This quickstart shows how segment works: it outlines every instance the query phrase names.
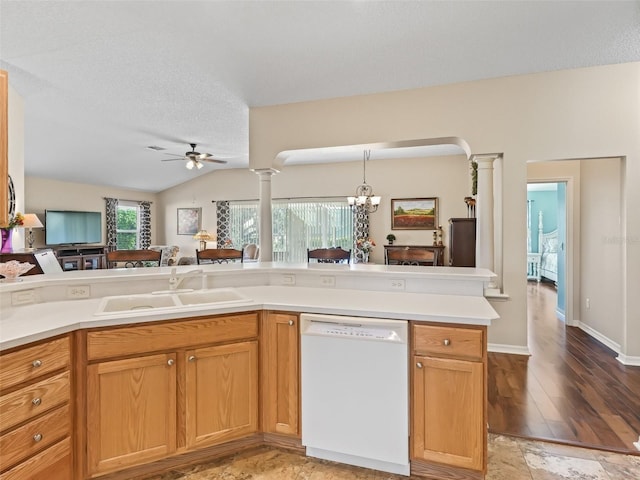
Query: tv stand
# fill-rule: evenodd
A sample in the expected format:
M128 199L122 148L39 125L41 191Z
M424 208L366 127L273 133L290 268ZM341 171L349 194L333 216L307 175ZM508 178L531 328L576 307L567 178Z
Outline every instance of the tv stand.
M102 269L107 268L106 261L106 252L107 248L105 246L87 245L80 246L76 245L66 245L62 246L56 246L52 248L64 272L65 271Z

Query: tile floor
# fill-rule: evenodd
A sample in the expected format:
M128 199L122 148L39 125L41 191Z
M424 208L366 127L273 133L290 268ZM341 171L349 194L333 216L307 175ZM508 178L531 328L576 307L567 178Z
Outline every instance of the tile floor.
M640 456L631 456L496 435L489 435L489 464L486 480L640 480ZM239 454L232 458L170 472L148 480L399 480L408 478L306 457L285 451L265 447Z

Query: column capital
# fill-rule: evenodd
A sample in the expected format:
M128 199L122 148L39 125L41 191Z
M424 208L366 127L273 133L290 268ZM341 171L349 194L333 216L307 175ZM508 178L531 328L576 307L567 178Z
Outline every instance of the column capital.
M503 155L496 153L492 154L479 154L471 155L470 160L477 163L479 168L493 168L493 162L497 159Z
M279 173L279 170L271 168L262 168L258 169L252 169L250 170L260 176L271 176L275 174Z

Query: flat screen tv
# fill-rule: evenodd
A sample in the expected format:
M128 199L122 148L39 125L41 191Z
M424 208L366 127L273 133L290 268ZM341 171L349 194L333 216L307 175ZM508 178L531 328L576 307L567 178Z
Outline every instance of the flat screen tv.
M45 241L47 245L65 245L99 243L102 241L102 225L101 212L58 210L45 210Z

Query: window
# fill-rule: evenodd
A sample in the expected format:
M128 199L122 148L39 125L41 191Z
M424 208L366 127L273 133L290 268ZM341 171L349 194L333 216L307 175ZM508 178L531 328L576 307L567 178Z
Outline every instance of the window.
M116 226L117 246L117 250L134 250L140 248L140 213L138 203L134 202L119 201L117 208L117 222Z
M274 200L272 206L273 240L273 260L285 262L307 262L307 249L335 247L339 246L347 250L351 249L353 244L353 216L351 208L344 198L329 198L327 199L294 199ZM230 237L236 248L252 243L259 244L258 201L250 202L232 202L229 207L230 227Z

